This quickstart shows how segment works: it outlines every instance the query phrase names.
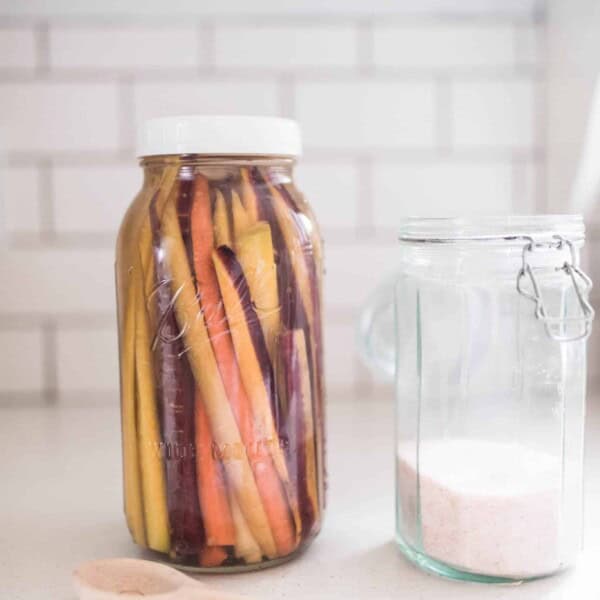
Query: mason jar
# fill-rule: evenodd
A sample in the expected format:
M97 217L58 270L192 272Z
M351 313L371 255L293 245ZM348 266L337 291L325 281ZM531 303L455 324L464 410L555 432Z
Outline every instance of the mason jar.
M138 150L144 174L142 189L126 212L118 237L116 266L120 355L125 514L131 534L137 545L161 553L180 566L206 570L241 570L275 564L296 555L319 532L324 506L324 439L321 311L322 253L318 227L309 208L294 183L293 168L300 151L300 135L296 122L269 117L165 117L145 123Z
M585 238L581 216L542 216L459 219L408 219L400 225L399 273L380 290L363 316L363 354L387 373L395 372L397 406L396 423L397 542L404 555L425 569L454 578L492 582L523 580L551 574L573 564L581 547L584 413L586 386L586 343L594 313L587 300L591 282L579 267L579 254Z

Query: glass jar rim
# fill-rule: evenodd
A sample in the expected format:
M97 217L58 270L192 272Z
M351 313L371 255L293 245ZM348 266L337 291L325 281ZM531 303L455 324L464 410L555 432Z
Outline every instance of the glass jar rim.
M541 214L533 215L480 216L466 217L406 217L400 222L398 239L402 242L411 243L447 243L487 241L515 241L527 239L544 240L559 236L573 242L583 241L585 234L585 227L582 216L578 214Z

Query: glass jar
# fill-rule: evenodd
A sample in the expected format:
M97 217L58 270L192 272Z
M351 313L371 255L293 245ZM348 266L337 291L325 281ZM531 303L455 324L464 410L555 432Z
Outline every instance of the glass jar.
M239 570L271 565L292 557L319 532L324 504L324 441L321 313L322 257L319 230L308 206L294 184L292 170L300 148L299 132L295 122L279 119L244 117L173 117L147 122L139 153L145 174L142 189L126 213L118 238L116 267L119 324L125 516L136 544L163 554L179 565L204 570Z
M533 216L473 219L407 219L400 228L400 272L380 290L363 316L363 350L369 361L396 375L397 416L396 421L397 541L404 555L425 569L454 578L492 582L522 580L551 574L574 563L582 542L583 433L586 378L586 342L594 312L586 300L591 283L577 266L585 235L582 220L576 216ZM390 329L396 336L392 345L385 336Z

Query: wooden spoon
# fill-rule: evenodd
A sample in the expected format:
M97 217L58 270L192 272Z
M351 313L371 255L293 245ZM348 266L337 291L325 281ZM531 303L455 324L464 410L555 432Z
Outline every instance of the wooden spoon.
M73 572L73 582L80 600L140 600L140 598L149 598L157 600L245 600L240 596L225 593L197 581L172 568L162 564L144 560L124 558L90 561L81 565Z

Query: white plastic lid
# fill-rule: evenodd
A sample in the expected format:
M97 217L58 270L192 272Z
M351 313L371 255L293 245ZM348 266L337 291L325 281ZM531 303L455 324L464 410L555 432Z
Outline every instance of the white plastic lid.
M139 131L136 155L140 157L159 155L183 154L222 155L267 155L296 157L301 155L302 150L300 129L296 121L282 118L257 116L233 116L185 115L151 119L145 122Z

